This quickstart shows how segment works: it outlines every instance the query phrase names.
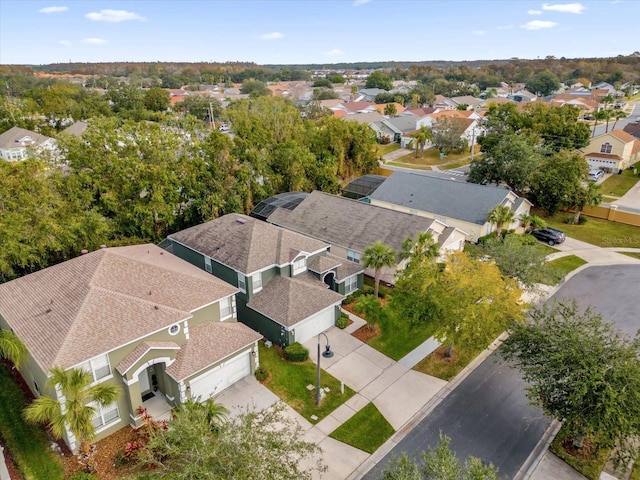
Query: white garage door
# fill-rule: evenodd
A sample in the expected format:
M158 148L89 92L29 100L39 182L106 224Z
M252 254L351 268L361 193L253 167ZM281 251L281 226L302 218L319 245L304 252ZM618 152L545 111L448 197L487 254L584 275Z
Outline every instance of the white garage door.
M315 336L331 327L335 324L335 307L332 306L304 320L295 326L295 341L298 342L303 343L307 340Z
M250 353L249 351L225 362L214 369L196 378L190 382L191 392L192 398L200 397L201 401L205 400L223 390L251 373L250 360Z

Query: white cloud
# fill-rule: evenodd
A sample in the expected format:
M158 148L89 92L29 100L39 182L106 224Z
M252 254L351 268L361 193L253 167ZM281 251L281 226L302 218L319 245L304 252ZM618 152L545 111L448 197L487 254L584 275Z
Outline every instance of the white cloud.
M549 4L545 3L542 7L543 10L560 12L576 14L580 14L587 8L580 3L558 4Z
M333 49L324 53L329 56L336 56L343 55L344 53L342 50L338 49Z
M71 42L67 40L59 40L58 43L59 45L67 47L72 45L72 42Z
M476 35L482 35L486 34L486 30L475 30L471 32L473 33L471 34Z
M499 30L509 30L513 29L513 25L503 25L501 26L500 26L495 27Z
M93 45L103 45L107 43L107 41L103 39L99 38L86 38L82 40L83 43Z
M131 12L124 10L103 9L98 12L91 12L86 14L85 18L95 21L100 21L112 23L116 23L124 21L135 20L144 21L148 20L146 18L134 12Z
M44 14L53 13L58 13L63 12L68 10L68 7L64 6L52 6L50 7L46 7L39 10L37 11L40 13L46 13Z
M529 9L527 12L528 15L542 15L544 11L538 10Z
M551 28L555 27L558 23L550 21L534 20L520 26L522 28L528 30L539 30Z
M353 4L355 6L359 6L370 2L372 0L355 0Z
M265 34L264 34L259 37L262 40L271 40L280 39L284 37L284 36L285 35L280 32L273 32Z

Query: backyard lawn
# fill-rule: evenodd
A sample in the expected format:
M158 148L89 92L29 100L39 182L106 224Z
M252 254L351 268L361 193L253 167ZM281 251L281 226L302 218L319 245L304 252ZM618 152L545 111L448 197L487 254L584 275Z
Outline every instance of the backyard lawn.
M0 434L7 449L24 478L32 479L63 480L64 474L62 463L56 456L49 447L49 439L41 427L26 423L22 416L23 411L27 404L27 400L22 389L18 385L3 362L0 366Z
M323 370L321 374L321 388L329 388L329 392L325 394L320 406L315 406L315 389L309 390L308 385L316 385L316 365L310 360L299 363L289 362L281 357L278 349L265 347L263 342L259 342L259 349L260 365L268 372L269 378L263 383L274 393L311 423L315 423L325 417L356 393L345 385L343 395L340 391L341 385L339 381ZM318 419L311 419L314 414Z
M639 180L638 176L616 175L612 175L601 184L601 191L603 195L608 196L621 197L627 193Z
M573 214L568 212L561 212L551 217L546 217L539 210L534 213L541 216L548 226L556 228L565 232L567 236L601 247L625 247L640 248L640 227L618 223L591 217L587 217L586 223L582 225L572 225L564 223L565 220L573 216Z
M368 453L373 453L389 438L393 435L394 429L379 411L373 403L369 403L343 424L328 436L352 446Z

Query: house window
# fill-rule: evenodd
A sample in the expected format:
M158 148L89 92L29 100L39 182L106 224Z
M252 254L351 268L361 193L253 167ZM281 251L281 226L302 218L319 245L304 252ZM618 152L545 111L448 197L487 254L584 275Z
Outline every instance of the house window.
M204 259L205 270L209 273L212 273L211 258L205 256Z
M600 153L611 154L612 150L612 144L608 143L610 142L605 142L605 143L601 145Z
M292 275L296 275L300 273L305 272L307 268L307 261L306 257L300 257L293 261L293 271Z
M170 335L175 335L180 331L180 327L179 324L175 324L171 326L168 331Z
M223 320L230 318L232 316L232 312L231 297L227 297L220 300L219 304L220 306L220 319Z
M345 281L345 295L348 295L352 293L358 289L358 276L356 275L352 275L354 276L348 277Z
M350 250L347 250L347 259L355 263L360 263L360 254L361 253Z
M242 273L238 273L238 288L244 293L246 293L246 277Z
M259 292L262 288L262 280L261 273L257 273L252 276L253 288L253 293L255 293Z
M111 375L111 371L108 354L106 354L95 357L81 365L78 367L85 370L91 374L94 382L96 382L102 379Z
M92 421L94 428L98 429L108 425L116 421L120 418L117 402L112 404L101 408L98 404L94 403L89 404L95 409L95 415Z

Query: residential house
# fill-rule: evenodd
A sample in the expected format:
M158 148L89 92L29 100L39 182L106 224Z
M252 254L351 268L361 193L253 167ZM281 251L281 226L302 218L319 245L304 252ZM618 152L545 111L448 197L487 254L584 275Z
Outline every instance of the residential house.
M367 113L372 112L376 112L375 106L372 102L362 101L357 101L355 102L341 102L332 107L328 107L332 110L342 110L349 114Z
M28 386L36 396L47 394L62 401L59 391L48 384L51 368L83 369L90 373L94 382L103 382L118 386L122 392L116 403L97 410L93 420L98 440L128 425L139 427L143 423L137 408L146 407L151 414L168 416L171 408L191 399L206 399L255 371L258 364L257 342L262 336L236 320L235 295L239 289L208 274L154 245L148 244L98 250L0 285L0 327L14 331L30 352L20 371ZM77 440L68 431L64 439L73 450L77 447Z
M514 101L518 103L525 102L529 102L536 101L538 97L534 94L524 89L516 91L512 94L510 94L507 98Z
M371 123L370 126L374 131L378 139L383 139L388 138L390 142L399 143L403 135L416 130L417 126L418 117L412 114L382 119L384 120L377 122Z
M475 145L477 137L481 136L485 131L484 127L481 123L482 116L477 112L470 110L443 110L431 113L417 120L416 125L416 132L423 126L432 129L439 120L443 118L449 119L452 123L457 124L460 128L462 138L466 140L469 145ZM400 144L406 149L413 139L411 135L413 132L407 132L401 137Z
M457 108L457 104L449 98L442 95L435 95L435 98L433 102L432 107L437 109L444 110L454 110Z
M593 97L589 94L585 95L577 95L570 93L562 93L554 96L549 102L550 104L559 106L568 105L572 105L577 107L586 113L594 111L598 109L600 103L599 100Z
M54 151L56 147L55 139L15 126L0 135L0 158L9 161L17 161L26 159L44 151Z
M81 137L84 132L88 127L88 122L82 121L77 121L68 127L64 129L61 133L66 133L74 136Z
M640 139L640 121L636 121L628 124L622 130L630 135L631 135L637 139Z
M405 107L401 104L397 102L389 102L391 103L378 104L374 104L374 107L379 113L384 115L387 107L387 105L394 105L396 110L396 114L394 115L397 115L401 113L405 110Z
M355 97L355 101L375 102L376 96L381 93L388 93L388 91L383 89L377 88L364 88L359 90Z
M515 214L515 221L507 228L517 228L519 224L519 217L530 212L531 203L527 200L519 197L509 189L504 187L474 184L465 181L419 174L396 171L369 196L371 204L395 210L397 212L409 212L435 219L440 222L465 232L467 241L475 242L479 238L492 232L495 226L486 220L490 211L498 205L508 205Z
M640 141L630 134L623 130L615 130L592 138L589 144L581 150L589 165L589 169L601 169L618 173L634 164L640 160Z
M385 117L380 113L376 111L371 112L354 114L344 114L340 117L347 121L351 121L364 124L369 125L376 122L381 122ZM343 111L338 111L334 113L341 112L342 115Z
M467 105L467 110L473 110L482 108L485 105L486 101L469 95L461 96L451 97L450 100L456 104L456 110L462 105Z
M271 341L284 347L296 341L302 343L334 325L340 313L339 307L344 297L362 286L363 269L358 265L329 253L330 244L270 224L248 216L237 214L228 214L215 220L186 229L168 236L163 245L175 255L227 282L237 286L239 290L236 299L239 320L259 332Z
M417 215L412 210L406 213L396 212L367 203L321 192L315 190L303 200L290 208L277 208L267 218L268 222L331 244L331 253L336 256L360 264L364 252L367 247L379 241L391 247L397 252L402 251L402 244L408 236L414 238L418 233L430 232L443 251L461 250L464 245L465 234L457 229L451 228L443 222ZM405 263L399 259L395 267L383 269L382 278L386 283L394 283L396 272L404 268ZM365 273L371 276L375 275L373 269L366 269Z
M601 82L592 86L592 89L597 90L606 90L610 95L617 96L624 96L624 93L617 90L614 86L607 82Z

